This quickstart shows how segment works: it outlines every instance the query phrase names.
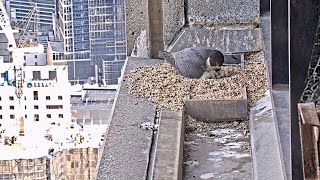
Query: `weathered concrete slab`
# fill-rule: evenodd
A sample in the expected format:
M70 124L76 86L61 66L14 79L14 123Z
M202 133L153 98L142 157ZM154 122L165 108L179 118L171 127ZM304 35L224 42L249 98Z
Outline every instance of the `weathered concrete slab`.
M159 50L163 50L163 46L167 47L173 40L176 35L185 24L184 4L184 0L167 1L165 0L151 0L153 1L144 0L142 1L128 1L125 3L126 13L126 25L127 47L127 55L131 54L133 50L137 40L142 31L146 31L147 35L145 38L148 38L148 44L146 44L150 50L151 57L158 53Z
M248 119L247 98L246 91L244 88L244 98L236 99L187 99L185 102L185 106L186 114L187 114L198 120L206 122L210 122L231 121L237 119L247 120Z
M162 109L160 116L160 124L158 132L158 141L157 145L155 162L154 169L153 180L162 180L164 179L169 180L182 180L182 171L183 155L184 133L184 112L180 111L181 112L176 112L165 109Z
M149 8L148 6L149 30L149 40L150 58L157 58L158 56L158 52L164 50L164 43L163 36L164 38L163 27L163 4L161 0L149 0L148 3Z
M290 180L292 179L291 174L292 174L291 167L291 147L290 132L291 128L290 124L289 105L289 86L287 85L273 85L272 89L273 99L276 115L277 122L278 126L281 145L286 174L287 179Z
M281 180L286 178L285 170L283 161L282 152L279 135L278 131L277 124L274 113L274 109L270 90L267 90L262 98L256 102L250 110L249 125L250 129L251 141L252 152L253 174L253 179L266 180L273 179L277 179Z
M126 82L122 81L116 98L111 117L110 124L107 130L101 159L98 163L98 170L97 179L105 180L106 179L111 180L146 179L149 160L149 154L151 146L152 136L152 131L145 130L137 127L144 122L153 122L155 115L155 107L152 103L145 99L140 98L136 98L129 96L126 86ZM148 59L148 60L136 58L129 58L126 63L124 74L137 67L154 64L162 62L161 60Z
M168 1L164 0L163 3L163 29L164 41L165 49L171 43L176 35L184 25L185 23L184 4L184 0L180 0Z
M209 0L211 1L205 0L188 0L188 18L189 22L193 22L202 24L220 24L224 25L229 24L258 24L260 15L260 4L259 0Z
M181 34L177 39L167 50L172 52L176 52L189 47L202 47L215 49L219 50L224 53L237 53L244 52L259 51L263 50L262 35L260 28L252 29L230 29L212 30L208 29L196 28L191 27L183 30Z
M132 51L136 41L141 32L141 31L146 30L148 34L149 30L148 13L148 0L141 0L139 1L127 1L125 2L126 22L126 28L127 48L127 55L130 55Z

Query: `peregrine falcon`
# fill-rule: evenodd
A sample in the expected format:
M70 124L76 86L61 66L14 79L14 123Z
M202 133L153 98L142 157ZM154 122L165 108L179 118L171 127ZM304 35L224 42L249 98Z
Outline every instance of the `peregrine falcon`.
M168 62L183 76L190 78L200 78L207 70L208 69L213 70L211 69L219 68L219 66L223 65L224 61L224 57L222 53L219 51L210 49L194 47L192 48L186 48L180 51L172 53L164 51L160 51L158 57L164 59Z

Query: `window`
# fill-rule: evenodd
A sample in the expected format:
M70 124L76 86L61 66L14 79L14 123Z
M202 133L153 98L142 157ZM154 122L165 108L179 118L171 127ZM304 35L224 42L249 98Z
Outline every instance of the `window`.
M14 115L10 115L10 119L14 119L16 117Z
M63 118L63 114L59 114L59 118Z
M62 100L62 96L58 96L58 100Z
M10 110L14 110L14 106L10 106Z
M51 114L47 114L47 118L51 118Z
M39 121L39 114L34 114L34 121Z
M27 118L27 114L25 114L25 118Z
M50 96L46 96L46 100L50 100Z
M36 80L41 80L41 72L39 71L33 71L33 79Z
M14 98L15 97L11 96L10 95L9 100L14 100Z
M24 96L24 100L26 100L26 96Z
M25 109L27 109L27 106L25 106Z
M34 58L37 58L37 55L34 55Z
M2 119L2 115L0 115L0 119Z
M34 105L34 109L39 109L39 106L38 105Z
M38 91L33 91L34 100L38 100Z
M0 106L0 110L2 110L2 106Z
M63 109L63 105L48 105L47 104L46 109Z
M0 96L0 102L2 100Z

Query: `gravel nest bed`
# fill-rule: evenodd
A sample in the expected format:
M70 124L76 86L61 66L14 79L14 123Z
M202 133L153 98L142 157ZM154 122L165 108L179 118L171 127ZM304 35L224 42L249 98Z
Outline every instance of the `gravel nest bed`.
M255 53L245 54L245 69L241 71L240 67L228 66L222 66L223 69L239 70L239 73L232 76L218 79L194 79L186 78L178 74L176 70L167 63L159 64L137 68L131 71L130 74L126 75L125 79L127 79L127 87L130 95L136 97L141 97L146 98L156 104L157 111L162 107L168 108L174 111L180 111L183 107L185 98L189 96L192 99L202 99L215 98L223 99L240 98L244 96L242 90L245 85L247 89L248 105L250 106L264 95L264 93L268 88L263 52L257 52Z
M221 128L227 128L239 130L247 130L249 125L248 121L237 121L223 122L207 123L200 121L197 120L188 115L187 114L185 121L185 133L188 134L199 134L204 133L208 135L209 135L210 131L214 129Z

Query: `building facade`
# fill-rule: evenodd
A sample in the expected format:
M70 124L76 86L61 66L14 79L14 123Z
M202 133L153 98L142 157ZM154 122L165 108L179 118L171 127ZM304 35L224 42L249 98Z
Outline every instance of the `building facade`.
M0 94L0 121L1 127L5 127L13 131L12 133L17 133L27 135L34 131L34 127L42 127L43 131L52 124L59 124L67 126L71 118L70 106L70 90L71 86L67 79L68 69L63 66L24 66L24 77L23 94L20 100L16 95L16 89L14 86L14 72L13 67L8 64L2 64L0 71L1 72L0 85L0 92L7 92Z
M63 53L63 57L58 59L53 56L53 64L61 64L61 62L65 62L69 68L69 80L77 82L84 83L89 79L93 79L97 82L109 84L117 84L126 56L125 20L124 4L123 0L67 0L63 1L59 1L57 7L57 13L55 17L57 26L55 29L55 35L58 40L63 43L63 52L55 52L58 53Z

